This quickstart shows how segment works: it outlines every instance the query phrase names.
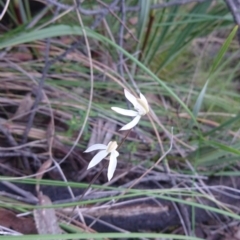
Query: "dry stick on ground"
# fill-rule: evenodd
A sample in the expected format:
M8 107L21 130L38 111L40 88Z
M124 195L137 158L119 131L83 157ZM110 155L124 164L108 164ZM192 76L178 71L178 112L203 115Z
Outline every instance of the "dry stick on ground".
M17 185L10 182L5 181L1 181L1 183L13 191L19 194L23 197L25 197L25 199L22 199L18 197L17 200L21 200L20 199L25 201L26 202L32 203L35 204L39 201L38 200L31 192L23 190L23 189L17 186Z
M37 91L35 100L33 105L31 114L30 114L28 122L22 138L21 144L25 144L26 143L29 132L32 127L33 123L37 110L38 106L40 103L42 99L43 94L42 93L44 86L45 79L48 71L51 65L51 61L48 60L50 44L50 40L48 38L47 43L47 45L45 59L45 66L42 73L42 76L39 82L38 89ZM54 127L54 122L53 125ZM52 121L53 123L53 120Z
M150 7L150 9L160 9L169 7L174 6L179 6L188 4L193 3L202 3L208 1L212 1L210 0L171 0L173 1L157 4L155 4ZM79 7L79 12L84 15L89 16L101 14L102 14L107 10L104 8L102 8L94 10L85 9L81 7L81 4ZM72 6L65 4L61 3L57 0L44 0L48 3L56 6L60 8L61 9L68 9L72 8ZM127 7L124 9L128 12L136 12L140 10L140 7L138 6L130 6L132 7ZM117 12L121 10L121 7L115 6L115 8L111 9L116 12Z
M36 93L36 97L32 108L32 112L30 114L29 119L27 123L27 125L24 131L22 139L21 144L25 144L27 141L28 135L33 125L33 123L35 116L37 112L37 109L43 97L44 85L47 74L50 67L49 60L49 55L50 47L51 43L49 38L48 37L47 42L45 56L45 66L43 70L41 79L39 81L38 88ZM52 156L53 136L55 131L54 117L55 116L51 116L50 129L49 127L51 133L48 135L50 135L48 139L48 146L50 158L50 162L51 161L53 160ZM25 165L29 165L27 162L27 160L24 156L23 160L24 158ZM57 13L58 10L54 12ZM51 110L50 108L50 112L52 112Z
M118 17L118 13L117 15L110 7L109 10L109 11L120 23L121 24L123 25L130 36L137 42L138 42L138 40L132 32L127 26L125 22L123 21L122 20L122 19ZM104 1L98 0L97 0L99 3L107 8L108 8L108 5L103 2ZM126 8L124 10L126 13Z
M5 14L8 8L10 1L11 0L7 0L6 4L5 5L1 14L0 15L0 21L1 21Z
M226 4L231 12L232 14L236 24L240 26L240 0L225 0Z
M56 58L52 60L47 62L44 69L43 74L42 81L40 81L41 85L39 85L39 90L42 84L43 85L44 78L43 77L45 77L48 70L53 64L65 58L66 56L67 55L73 51L79 46L82 44L82 40L80 38L80 40L74 43L65 51L60 55L56 57ZM33 113L31 118L29 118L29 123L28 121L27 127L25 130L25 135L27 136L29 132L33 122L33 119L35 115L35 113ZM62 163L71 153L73 149L72 147L69 152L60 162ZM34 105L33 104L33 108L34 110L37 106L38 102L39 103L38 99L36 99ZM80 140L78 139L75 141L77 142ZM41 94L39 94L41 98ZM92 95L91 93L90 96ZM24 139L26 138L25 136ZM37 92L39 93L39 91ZM79 136L78 138L80 138ZM36 107L35 106L36 104Z
M25 160L28 157L32 157L34 159L38 159L38 158L37 154L32 153L27 151L14 149L15 146L16 148L18 145L18 144L15 140L11 134L4 125L0 124L0 130L4 135L7 139L10 145L10 146L14 147L12 149L14 152L1 152L0 155L1 159L3 157L7 157L20 156L24 158ZM8 150L10 151L10 149Z
M200 179L195 179L198 181L193 181L193 186L195 186L198 191L204 195L205 195L209 194L207 195L209 196L213 199L215 198L210 189L208 189L208 187L204 182L203 180L199 178ZM194 168L191 163L187 160L185 161L187 165L191 171L194 175L198 175L197 171ZM214 219L218 219L217 215L214 213L209 213L209 216L213 215L216 218ZM197 198L200 203L201 201L201 200ZM197 183L198 182L200 183Z
M91 27L91 29L93 29L97 28L97 27L106 16L110 11L110 9L114 8L116 5L117 7L117 5L120 0L115 0L110 4L108 6L103 13L97 14L100 16L97 16L94 22Z
M240 45L240 0L225 0L226 4L231 12L233 16L235 23L239 26L238 31L238 41Z
M189 218L189 214L187 210L185 205L179 202L174 203L173 201L173 205L176 210L177 214L178 215L184 230L186 236L187 235L193 236L191 229L191 224ZM170 178L171 185L174 189L175 186L177 186L176 179L174 178ZM181 194L180 193L176 196L178 196L178 198L182 200ZM166 169L168 175L170 172L168 168Z
M10 146L15 147L18 145L16 141L11 134L4 125L0 124L0 130L4 135L7 139L10 145Z

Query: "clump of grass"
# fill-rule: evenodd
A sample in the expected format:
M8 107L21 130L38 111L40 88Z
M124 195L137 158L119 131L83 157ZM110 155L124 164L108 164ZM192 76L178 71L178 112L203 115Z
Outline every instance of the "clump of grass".
M26 183L37 184L30 176L34 176L42 164L51 157L56 164L46 171L46 180L40 180L41 184L68 186L70 193L72 187L87 188L88 184L78 182L91 182L97 168L86 174L85 170L90 160L82 153L90 144L107 141L113 137L120 142L125 136L117 130L128 120L113 113L110 107L115 106L126 108L127 104L122 94L124 88L144 93L151 107L152 121L145 117L126 139L127 144L123 145L116 175L110 183L106 183L106 169L96 181L97 185L92 185L95 191L102 192L115 191L114 199L128 202L128 198L139 198L143 195L160 201L164 200L177 203L180 209L185 206L191 206L193 214L182 226L184 235L178 235L177 239L199 239L188 235L196 224L195 209L203 209L239 220L239 216L215 199L209 202L216 204L212 207L194 201L198 198L212 199L211 186L206 185L201 179L211 176L227 176L236 175L239 152L238 134L239 124L239 94L236 88L239 65L237 43L234 39L236 31L227 8L221 1L213 5L210 1L184 6L176 6L160 9L151 9L152 1L143 1L141 6L136 5L135 1L131 1L122 6L122 11L107 11L100 2L93 3L83 2L82 11L70 10L68 0L63 4L52 1L53 5L44 6L34 17L29 6L19 2L18 11L14 10L14 4L10 3L8 13L15 27L7 26L3 29L0 44L1 53L0 72L2 73L0 110L1 124L2 153L7 159L11 158L11 165L1 161L1 175L8 175L8 180L22 178ZM121 238L123 233L86 234L82 228L62 223L62 227L71 233L53 237L66 238ZM158 187L162 180L156 180L162 172L171 177L168 181L169 185L166 189L132 189L133 183L154 182ZM144 233L124 233L127 238L176 237L173 233L164 234ZM112 196L91 200L81 199L81 206L102 206L112 200ZM2 206L25 212L37 206L15 203L2 203ZM51 206L58 209L76 206L80 203L70 202ZM34 111L35 115L22 148L23 136L26 132L30 117ZM88 5L94 9L104 10L97 15L87 15L83 8L92 13ZM27 109L25 105L28 93L31 99ZM51 236L36 236L40 239L51 239ZM139 11L127 11L130 7L139 8ZM15 115L21 106L25 106L19 115ZM162 163L158 164L162 156L166 157ZM165 155L172 143L171 151ZM39 96L41 101L34 105ZM182 185L181 189L176 188L177 184ZM190 181L183 180L188 176Z

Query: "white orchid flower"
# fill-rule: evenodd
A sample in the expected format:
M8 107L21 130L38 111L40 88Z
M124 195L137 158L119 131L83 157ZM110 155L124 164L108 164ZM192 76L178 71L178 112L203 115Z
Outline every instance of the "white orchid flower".
M116 151L116 150L118 146L116 141L111 141L107 144L109 145L101 144L95 144L91 146L86 150L83 152L89 152L97 150L102 150L96 154L90 162L87 169L89 169L93 167L99 163L109 154L110 154L109 166L108 167L108 174L107 174L109 182L113 176L114 173L117 165L117 158L119 155L118 151Z
M128 130L136 126L142 116L143 116L149 112L149 106L147 101L144 95L140 93L140 98L137 98L125 89L124 88L125 97L133 104L134 108L137 111L123 109L121 108L115 107L111 107L111 109L118 113L123 115L128 116L134 117L134 119L130 122L121 128L120 130Z

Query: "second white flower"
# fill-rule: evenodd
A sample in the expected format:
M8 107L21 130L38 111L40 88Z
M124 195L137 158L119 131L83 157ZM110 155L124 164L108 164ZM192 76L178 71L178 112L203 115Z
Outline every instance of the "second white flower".
M138 123L141 117L148 113L149 111L149 106L147 101L144 95L140 93L140 98L137 98L125 89L124 88L125 97L133 104L134 108L137 111L132 110L128 110L116 107L112 107L111 109L118 113L123 115L128 116L134 117L134 119L130 122L122 127L120 130L128 130L136 126Z

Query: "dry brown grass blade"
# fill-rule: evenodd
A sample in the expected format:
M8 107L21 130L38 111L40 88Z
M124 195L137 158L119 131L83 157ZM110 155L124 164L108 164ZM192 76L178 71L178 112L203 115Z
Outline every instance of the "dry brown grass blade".
M18 124L14 124L9 122L7 123L3 123L4 127L6 127L11 134L15 134L19 136L22 136L23 132L25 128L25 126ZM46 139L46 132L47 131L32 127L30 131L28 137L32 139L36 139L41 140ZM68 138L63 136L57 135L58 139L62 141L68 141Z
M35 209L33 213L34 213L34 217L36 225L37 230L39 234L59 234L63 233L63 232L58 225L58 221L55 213L55 209L53 208L44 208L40 209ZM39 200L39 205L43 206L47 206L52 205L52 203L49 197L41 193L40 192L38 196Z
M52 160L50 159L48 160L42 164L37 173L36 178L38 181L38 183L36 185L36 190L38 193L40 189L39 184L39 180L41 180L43 176L44 173L50 168L52 164Z
M17 110L13 116L14 119L20 119L24 117L26 117L26 116L30 111L33 104L33 99L31 97L31 93L28 93L21 101L17 109Z
M96 122L96 123L93 128L90 140L89 139L88 147L94 144L98 143L102 143L106 145L110 142L116 130L116 123L113 123L109 121L105 121L105 123L103 119L98 119Z

